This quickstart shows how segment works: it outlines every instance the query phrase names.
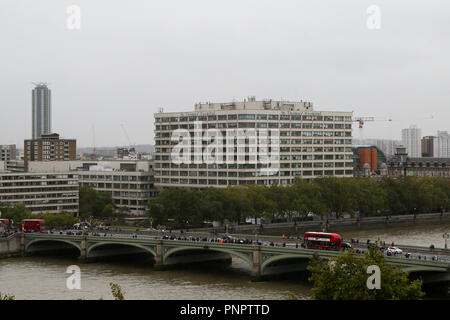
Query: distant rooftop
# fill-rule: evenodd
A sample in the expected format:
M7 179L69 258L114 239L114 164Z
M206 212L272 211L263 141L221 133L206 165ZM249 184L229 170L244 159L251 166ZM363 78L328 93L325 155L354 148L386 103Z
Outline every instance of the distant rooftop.
M253 95L242 101L238 101L219 103L213 103L209 102L203 103L195 103L195 111L207 111L230 110L272 110L295 111L304 111L308 110L311 111L313 110L313 106L312 102L300 101L278 101L270 99L257 101Z

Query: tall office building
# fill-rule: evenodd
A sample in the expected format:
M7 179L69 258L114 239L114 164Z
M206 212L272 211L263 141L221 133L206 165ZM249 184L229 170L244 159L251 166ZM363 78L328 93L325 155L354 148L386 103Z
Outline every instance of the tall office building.
M12 160L16 160L16 145L0 145L0 161L5 161L7 162Z
M76 139L60 139L59 134L53 133L51 134L45 134L39 139L24 140L24 168L25 172L28 172L28 163L32 161L61 161L76 160Z
M438 131L437 134L437 157L442 158L450 158L450 136L447 131Z
M34 173L0 172L0 203L6 203L12 205L23 204L30 210L32 214L49 213L59 213L63 212L78 213L79 205L79 187L78 176L76 172L56 173Z
M421 139L422 146L422 157L437 157L438 155L438 148L437 137L433 136L426 136Z
M402 144L407 148L407 152L409 157L421 157L422 155L421 140L421 129L419 128L415 125L412 125L408 128L402 129Z
M311 102L296 102L265 100L257 102L253 96L242 102L216 103L200 103L195 105L195 112L155 113L155 185L159 187L168 187L173 186L202 188L210 186L223 187L230 185L257 184L267 185L276 184L284 185L293 183L295 176L308 179L322 176L331 175L342 177L353 177L352 126L352 112L340 112L314 111ZM185 162L174 161L173 152L182 134L187 142L181 147L186 147ZM210 143L209 134L216 134L216 151L223 151L222 161L210 161L209 153ZM267 170L273 163L276 170ZM265 161L271 157L270 165Z
M32 91L32 139L40 139L43 134L51 134L51 92L46 83L37 83L35 88Z

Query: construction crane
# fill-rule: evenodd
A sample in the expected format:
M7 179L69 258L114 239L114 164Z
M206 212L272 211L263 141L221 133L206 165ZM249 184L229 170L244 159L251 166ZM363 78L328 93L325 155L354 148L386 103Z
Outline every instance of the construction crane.
M385 121L390 122L395 121L391 118L387 118L380 119L382 118L377 119L374 117L355 117L354 119L353 117L353 122L357 122L359 123L359 127L361 130L364 126L365 122L381 121ZM402 119L402 121L416 121L433 119L434 118L432 114L430 117L417 118L413 119L414 118L406 119Z
M135 148L135 144L132 143L126 130L123 124L121 124L121 126L129 143L129 148L134 150Z
M358 122L359 126L359 131L360 139L362 140L364 139L363 134L363 129L366 122L383 121L390 122L397 121L397 120L390 118L385 118L365 117L354 117L352 122ZM433 115L429 116L431 117L411 118L402 118L401 121L413 121L428 120L433 119Z
M97 153L96 152L95 141L95 127L93 123L92 127L93 141L93 154Z
M355 117L354 119L353 117L353 122L358 122L359 124L359 136L360 140L362 140L364 139L363 134L363 130L365 122L384 121L392 121L392 119L377 119L374 117Z
M392 119L375 119L375 117L355 117L353 120L353 122L357 122L359 123L359 127L361 130L364 126L365 122L382 121L392 121Z

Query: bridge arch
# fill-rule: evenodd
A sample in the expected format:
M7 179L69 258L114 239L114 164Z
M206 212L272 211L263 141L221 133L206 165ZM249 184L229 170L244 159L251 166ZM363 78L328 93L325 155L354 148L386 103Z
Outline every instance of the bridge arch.
M116 241L118 242L113 241L110 241L106 242L99 242L92 245L87 248L86 256L89 257L90 252L94 249L102 246L109 245L117 245L140 248L141 249L152 254L154 258L155 257L157 256L156 252L152 248L142 245L138 243L127 243Z
M267 267L271 264L275 262L283 260L298 259L309 259L313 256L306 254L283 254L279 255L276 255L269 258L262 263L260 269L261 275L264 275L264 272Z
M53 239L35 239L30 241L26 243L25 248L25 252L27 252L31 245L38 243L59 242L61 242L69 244L73 246L81 252L81 248L80 244L77 243L69 240L61 239L57 239L51 238Z
M208 247L207 249L206 249L202 247L192 247L188 246L190 247L177 247L170 249L165 253L163 257L163 261L165 261L173 254L177 252L188 251L196 250L203 251L213 251L225 253L235 256L243 260L251 267L252 269L253 265L252 257L241 252L225 248Z

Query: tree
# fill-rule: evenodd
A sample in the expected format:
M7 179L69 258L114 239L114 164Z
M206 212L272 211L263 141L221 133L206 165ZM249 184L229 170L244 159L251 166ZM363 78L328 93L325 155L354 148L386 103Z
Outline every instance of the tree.
M288 218L288 221L291 221L292 215L295 209L293 205L293 200L295 195L291 187L287 186L281 186L276 184L272 184L269 188L262 187L266 189L263 195L271 202L267 203L270 204L275 205L275 212L273 212L273 217L276 213L280 216Z
M12 207L7 204L2 204L0 210L2 213L2 218L6 219L10 219L14 221L14 223L19 223L24 219L30 218L31 217L31 213L26 207L24 204L16 204L16 205Z
M292 187L294 194L293 202L293 206L295 209L301 216L306 217L308 213L312 212L317 215L321 216L325 214L330 211L326 203L322 200L321 189L319 185L310 183L302 179L296 178Z
M350 181L352 192L351 192L354 197L354 201L355 207L359 212L361 214L366 216L370 215L374 215L378 213L384 213L386 210L386 201L387 195L385 190L381 186L381 184L372 178L368 177L363 177L365 178L353 179Z
M118 214L121 218L122 217L129 215L131 211L129 207L125 206L118 208Z
M201 216L203 220L210 221L219 221L223 222L225 218L224 214L222 198L222 190L215 188L210 187L203 190L199 193L200 199L199 207Z
M81 186L79 192L79 209L81 217L89 217L87 216L101 217L106 206L109 204L113 207L113 203L111 194L107 192L99 192L88 186Z
M244 193L249 205L246 217L253 218L260 218L267 215L267 211L273 211L273 206L274 202L268 200L265 194L267 189L265 186L255 185L247 185L241 189Z
M419 280L409 281L407 273L403 272L398 266L394 267L385 263L384 256L376 249L372 248L364 257L357 257L355 253L351 250L334 259L326 260L317 257L312 258L307 270L311 272L310 280L313 284L313 299L322 300L412 300L421 299L424 295L421 289L422 282ZM367 286L367 279L371 275L367 273L367 266L375 265L380 267L381 283L380 289L369 289Z
M116 214L115 213L113 206L110 204L106 204L102 211L101 216L104 217L112 217Z
M117 300L125 300L124 295L124 293L122 293L122 289L121 289L120 285L111 282L109 285L110 285L111 291L112 294L116 301Z
M321 177L313 180L313 184L317 184L320 188L322 197L322 200L332 212L336 213L337 218L341 216L345 212L353 213L354 208L350 190L349 187L350 178L325 177Z
M201 225L203 222L203 217L201 216L200 203L201 205L200 191L181 188L168 188L159 193L158 198L150 201L148 205L150 216L153 220L153 225L163 224L167 223L168 219L173 219L176 226L182 227L196 225Z
M39 219L44 219L46 223L46 227L50 229L52 228L59 227L70 227L74 225L75 223L80 222L78 218L74 217L72 213L59 213L55 214L47 213L43 213L45 214L41 214L34 216Z
M232 187L230 186L225 189L221 189L223 207L224 217L225 218L231 221L241 222L247 215L250 210L250 204L249 200L246 196L242 191L243 187Z

